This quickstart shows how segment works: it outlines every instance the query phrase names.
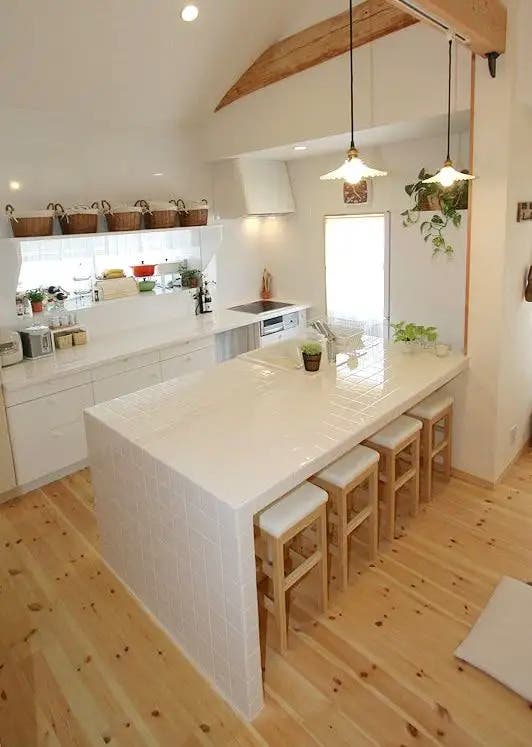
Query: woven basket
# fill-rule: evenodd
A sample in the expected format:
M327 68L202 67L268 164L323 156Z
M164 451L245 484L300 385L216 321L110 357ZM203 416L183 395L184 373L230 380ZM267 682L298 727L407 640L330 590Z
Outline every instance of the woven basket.
M61 350L71 348L73 344L73 337L71 333L60 333L55 335L55 345L57 349Z
M145 200L140 200L135 203L135 206L140 206L143 208L145 227L148 229L157 229L174 228L177 224L177 208L174 202L161 203L155 202L149 203Z
M65 235L84 234L97 233L98 229L98 213L99 215L98 203L94 202L90 208L82 206L76 206L66 212L60 202L55 205L56 213L58 217L62 233Z
M204 199L199 203L191 203L188 208L182 199L179 199L176 203L178 210L179 222L182 227L191 227L207 225L208 219L208 202Z
M50 203L46 210L21 213L17 215L12 205L8 204L5 209L7 215L9 219L14 237L18 238L48 236L53 234L54 205Z
M113 209L108 201L102 199L101 203L109 232L124 231L131 231L140 230L141 226L142 216L143 211L141 206L117 206Z

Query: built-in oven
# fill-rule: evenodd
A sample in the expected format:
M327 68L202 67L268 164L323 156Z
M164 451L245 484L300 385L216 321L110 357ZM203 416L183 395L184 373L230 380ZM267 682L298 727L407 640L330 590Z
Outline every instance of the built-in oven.
M284 331L283 315L260 321L260 336L263 337L274 334Z
M282 315L263 320L259 324L259 329L260 337L262 338L298 329L300 324L299 312L294 312Z

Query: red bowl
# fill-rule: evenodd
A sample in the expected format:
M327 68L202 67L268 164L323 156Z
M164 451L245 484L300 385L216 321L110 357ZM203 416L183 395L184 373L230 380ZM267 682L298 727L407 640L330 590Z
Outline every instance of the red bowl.
M148 265L143 264L135 266L130 266L133 271L133 275L138 278L147 277L152 277L155 273L155 265Z

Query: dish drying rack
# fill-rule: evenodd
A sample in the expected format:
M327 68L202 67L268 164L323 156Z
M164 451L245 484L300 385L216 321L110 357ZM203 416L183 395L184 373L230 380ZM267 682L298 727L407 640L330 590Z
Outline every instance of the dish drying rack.
M378 344L384 339L388 339L388 325L387 320L363 321L330 316L324 320L336 339L336 349L338 353L343 353L349 356L358 356L364 354L368 348Z

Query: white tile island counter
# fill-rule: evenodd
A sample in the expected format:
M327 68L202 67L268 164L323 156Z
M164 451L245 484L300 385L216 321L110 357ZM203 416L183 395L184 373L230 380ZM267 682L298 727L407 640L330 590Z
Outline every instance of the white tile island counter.
M166 629L191 660L246 719L257 715L263 704L253 537L253 515L465 370L469 362L457 353L441 359L428 352L409 354L382 342L368 349L355 368L323 366L319 374L282 370L237 358L214 369L167 382L89 409L85 414L89 451L103 554L108 563Z

